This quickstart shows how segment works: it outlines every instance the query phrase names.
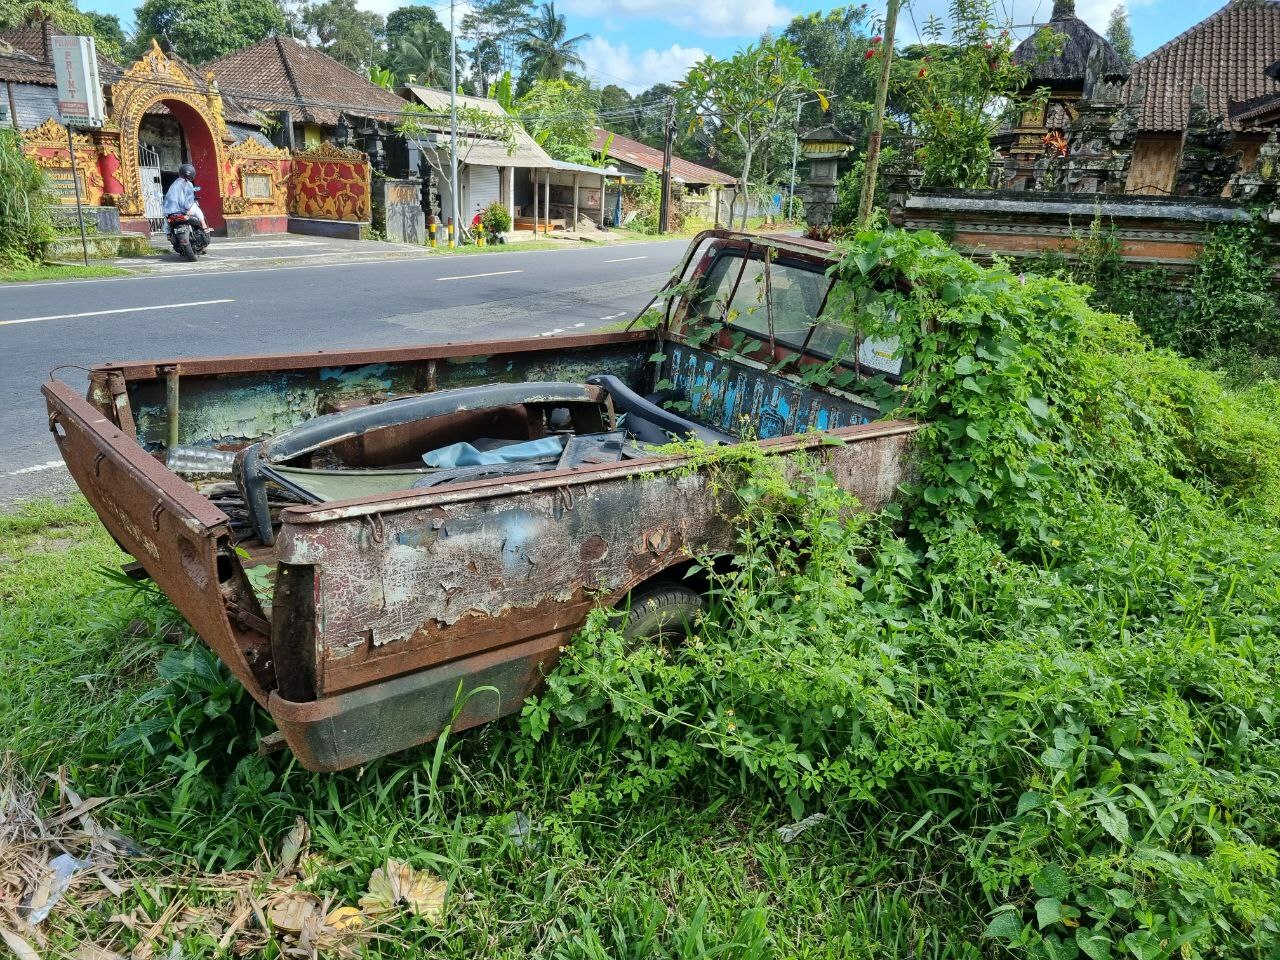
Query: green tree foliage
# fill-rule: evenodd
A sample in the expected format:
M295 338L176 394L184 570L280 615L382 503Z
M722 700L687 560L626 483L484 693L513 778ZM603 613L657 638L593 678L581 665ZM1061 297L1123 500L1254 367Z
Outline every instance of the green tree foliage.
M117 15L86 11L84 16L88 18L91 24L90 34L95 38L97 50L101 54L114 61L120 61L129 42Z
M575 84L565 80L538 80L517 103L517 109L521 120L533 139L555 158L571 162L588 164L593 162L594 129L598 122L599 99L597 92L585 84Z
M788 40L779 37L746 47L725 61L708 56L692 68L678 87L678 103L690 130L699 129L731 137L741 149L740 184L746 189L753 179L753 163L761 147L792 124L797 103L814 96L825 106L827 101L816 76L801 59L797 50ZM748 207L743 203L741 212L742 222L745 227Z
M140 46L148 44L152 38L169 40L178 54L192 64L202 64L253 44L285 28L285 20L274 0L145 0L135 11L135 39Z
M43 175L24 153L17 131L0 127L0 264L7 267L26 266L43 259L44 251L53 238L54 232L47 207L49 200Z
M447 31L440 27L438 23L433 26L423 21L413 25L406 34L399 36L391 53L391 61L396 74L404 81L448 89L450 80L450 39Z
M303 12L302 19L317 47L330 56L354 70L359 71L377 59L385 29L384 20L380 15L358 9L355 0L324 0L324 2L310 5Z
M991 0L951 0L951 42L944 42L945 27L938 18L932 16L921 30L925 41L918 50L919 60L900 63L894 74L921 145L916 159L923 170L923 185L965 188L985 186L992 154L991 137L1000 130L1010 98L1022 91L1029 80L1030 70L1013 62L1014 40L1010 29L996 24ZM1060 35L1044 29L1036 36L1046 46ZM879 54L875 50L867 62L869 70L879 73Z
M123 58L126 44L126 39L117 16L80 10L73 0L26 0L22 2L0 5L0 31L7 30L28 22L36 22L47 19L63 30L76 35L90 35L94 37L99 54L117 62Z
M1132 65L1137 59L1134 46L1134 40L1130 26L1128 13L1125 6L1122 2L1112 10L1105 33L1105 37L1111 44L1117 54L1125 64Z
M586 67L577 48L591 36L585 33L570 37L564 15L556 13L554 2L540 4L537 12L520 33L518 50L522 58L522 76L532 80L563 80L567 69Z
M810 68L822 88L828 91L834 123L847 133L854 134L861 128L874 93L873 83L864 67L867 50L871 49L870 8L865 5L837 7L824 13L817 12L793 18L781 35L794 45L804 63ZM805 106L801 119L801 128L814 128L824 123L823 112L815 101Z
M530 22L527 0L479 0L463 18L460 26L462 33L471 43L470 57L474 76L481 90L487 94L491 85L506 72L517 70L518 64L518 47L521 35Z
M794 818L819 809L840 821L840 837L873 835L880 863L910 863L929 850L931 874L957 918L950 940L983 944L982 955L1024 958L1262 958L1278 947L1280 810L1276 739L1280 537L1280 429L1270 413L1224 391L1215 377L1169 352L1149 349L1130 322L1091 309L1083 287L966 261L929 234L890 232L852 237L828 311L856 336L895 337L910 365L907 392L881 391L898 415L919 418L913 482L888 517L871 518L835 483L820 456L796 474L753 445L688 451L715 476L738 537L732 562L699 558L712 606L686 640L637 646L601 611L563 659L542 700L525 708L525 730L546 742L593 738L602 766L581 781L569 805L582 816L608 817L646 797L741 794L786 805ZM808 372L868 392L846 373Z
M615 112L630 107L633 99L630 93L619 85L609 84L600 89L600 108L603 113Z

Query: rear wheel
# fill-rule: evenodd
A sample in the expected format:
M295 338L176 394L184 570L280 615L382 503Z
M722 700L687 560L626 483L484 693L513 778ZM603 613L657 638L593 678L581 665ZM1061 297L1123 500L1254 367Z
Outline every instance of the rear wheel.
M702 595L687 587L671 583L658 583L632 593L629 607L622 615L621 631L627 639L636 642L676 642L684 640L692 630L697 616L705 607Z
M195 262L197 259L197 255L192 243L189 231L184 230L176 234L175 239L175 246L178 252L183 259L189 262Z

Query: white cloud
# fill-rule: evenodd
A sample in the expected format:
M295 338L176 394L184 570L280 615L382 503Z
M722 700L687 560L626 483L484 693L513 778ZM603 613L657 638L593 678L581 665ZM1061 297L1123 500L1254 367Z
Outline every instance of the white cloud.
M701 47L686 47L675 44L663 50L647 49L634 55L626 42L615 45L604 37L594 36L582 46L581 54L587 65L587 72L602 85L613 83L621 86L634 94L661 82L670 82L684 77L691 65L707 56Z
M357 0L357 7L362 10L377 13L385 17L390 13L402 7L420 5L411 0ZM448 3L433 3L424 5L431 7L437 15L441 23L447 28L449 21L449 8ZM462 19L469 13L471 8L468 0L459 0L455 5L455 21L460 24Z
M582 15L647 18L659 19L697 34L712 36L757 36L768 28L786 24L794 15L792 10L772 0L682 0L678 4L667 0L567 0L562 5L566 11Z

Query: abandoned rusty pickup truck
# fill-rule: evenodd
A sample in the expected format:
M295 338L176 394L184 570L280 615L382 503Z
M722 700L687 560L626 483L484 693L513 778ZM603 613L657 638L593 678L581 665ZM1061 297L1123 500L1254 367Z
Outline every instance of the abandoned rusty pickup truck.
M657 328L572 336L289 355L194 358L98 365L90 373L87 400L58 380L44 384L51 428L72 475L110 532L273 717L299 762L311 770L338 770L433 739L450 721L460 730L520 709L594 605L617 605L635 623L655 595L680 615L690 554L732 550L731 505L686 458L663 451L662 444L682 435L730 445L749 435L780 458L811 450L870 510L882 507L905 477L914 424L883 421L858 395L859 379L874 371L894 379L900 364L891 344L857 343L848 351L849 330L821 320L830 289L831 247L803 240L712 231L696 237L656 310ZM845 371L841 390L805 372Z

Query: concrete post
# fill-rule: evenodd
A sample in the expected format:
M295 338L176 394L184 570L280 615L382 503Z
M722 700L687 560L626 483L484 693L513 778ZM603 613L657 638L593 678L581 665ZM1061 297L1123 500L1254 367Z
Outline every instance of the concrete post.
M545 233L549 234L551 227L550 222L551 218L550 213L550 177L551 171L548 169L546 178L544 180L544 215L546 223L546 228Z
M572 188L573 194L573 218L571 228L575 233L577 231L579 200L579 184L580 174L576 170L573 174L573 184Z
M538 168L532 166L531 173L533 200L533 230L536 239L539 229L539 200Z
M506 168L505 176L507 188L507 204L510 220L514 229L515 215L514 192L514 175L515 169L513 165Z

